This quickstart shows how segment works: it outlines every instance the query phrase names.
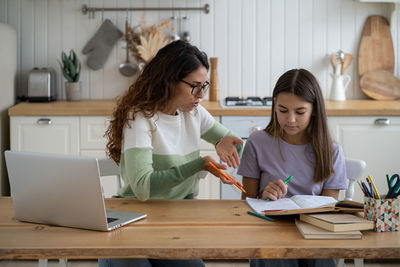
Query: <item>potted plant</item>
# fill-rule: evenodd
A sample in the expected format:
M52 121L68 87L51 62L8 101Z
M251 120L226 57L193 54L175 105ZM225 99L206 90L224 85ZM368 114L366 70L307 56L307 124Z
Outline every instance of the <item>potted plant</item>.
M66 96L67 100L74 101L80 100L81 96L81 88L79 80L80 77L81 65L77 56L73 49L71 49L68 57L63 51L61 55L61 62L59 61L60 66L64 77L67 80L65 84Z

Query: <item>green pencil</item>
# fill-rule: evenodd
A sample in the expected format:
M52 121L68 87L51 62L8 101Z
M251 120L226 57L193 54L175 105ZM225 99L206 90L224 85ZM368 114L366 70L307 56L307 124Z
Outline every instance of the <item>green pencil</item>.
M286 185L294 176L294 175L290 175L284 182ZM269 196L266 200L267 201L271 200L270 199Z
M264 219L265 219L272 222L274 221L274 219L264 216L263 216L259 214L248 211L247 213L254 216Z

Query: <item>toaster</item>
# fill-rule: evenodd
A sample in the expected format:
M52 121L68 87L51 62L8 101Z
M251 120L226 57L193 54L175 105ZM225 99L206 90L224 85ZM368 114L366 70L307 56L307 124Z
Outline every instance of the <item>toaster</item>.
M29 72L28 81L28 94L27 99L31 102L47 102L56 100L55 79L55 72L50 68L34 68Z

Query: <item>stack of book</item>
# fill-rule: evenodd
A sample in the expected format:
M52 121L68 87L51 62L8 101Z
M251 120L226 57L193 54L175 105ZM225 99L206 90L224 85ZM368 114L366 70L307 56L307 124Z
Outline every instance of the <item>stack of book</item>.
M373 222L352 214L342 213L317 213L313 214L300 214L299 220L296 220L296 226L305 239L362 239L362 230L372 230L374 226Z

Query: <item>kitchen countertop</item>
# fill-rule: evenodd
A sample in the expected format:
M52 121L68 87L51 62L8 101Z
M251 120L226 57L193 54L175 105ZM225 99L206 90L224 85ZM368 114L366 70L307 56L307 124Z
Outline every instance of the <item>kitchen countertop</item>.
M10 108L8 111L9 116L108 116L112 114L115 104L115 100L84 100L80 101L59 101L44 103L38 103L22 102ZM328 116L400 116L400 101L355 100L348 100L346 101L326 101L326 107ZM271 108L239 107L231 107L227 108L221 107L219 102L204 101L200 103L214 116L267 116L271 115Z

